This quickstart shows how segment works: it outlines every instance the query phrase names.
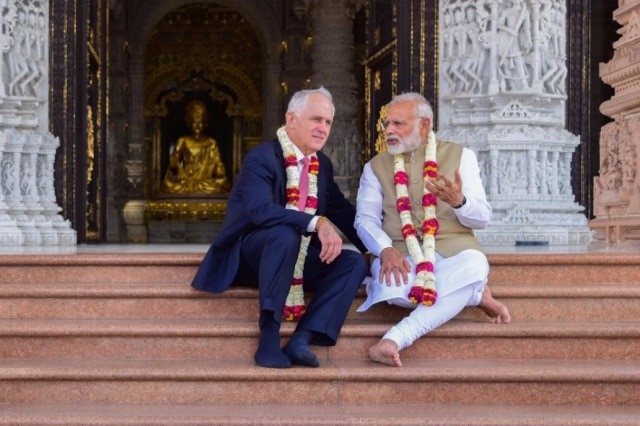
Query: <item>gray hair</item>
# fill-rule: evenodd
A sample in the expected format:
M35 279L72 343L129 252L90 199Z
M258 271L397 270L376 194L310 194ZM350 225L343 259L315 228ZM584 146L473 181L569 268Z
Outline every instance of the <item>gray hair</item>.
M288 106L287 113L292 112L297 114L305 107L309 99L310 95L315 94L319 94L327 98L330 102L333 108L333 112L335 113L335 107L333 104L332 96L330 92L322 86L317 89L309 89L301 90L295 93L294 94L289 102Z
M408 93L403 93L403 94L394 96L392 100L387 104L390 106L398 103L405 102L414 102L416 105L416 116L422 118L429 118L432 124L433 122L433 112L432 108L430 104L421 94L413 92Z

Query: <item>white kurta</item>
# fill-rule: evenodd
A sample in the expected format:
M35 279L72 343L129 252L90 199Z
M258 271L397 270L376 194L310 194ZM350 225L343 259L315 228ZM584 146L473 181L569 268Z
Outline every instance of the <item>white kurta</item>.
M382 230L382 210L383 194L381 186L369 163L364 168L357 197L357 211L355 226L359 236L369 251L377 257L372 264L371 270L372 278L367 281L367 300L359 307L358 312L363 312L374 304L384 301L403 307L414 309L412 313L389 331L385 337L394 340L402 350L418 338L457 315L466 306L476 306L480 303L482 292L488 276L489 266L484 254L476 250L466 250L447 259L436 253L435 269L437 300L433 306L415 305L410 302L407 297L415 277L415 266L411 258L407 257L412 267L409 276L409 283L396 286L392 278L392 286L380 282L380 264L379 255L385 248L392 247L392 239ZM476 157L472 150L464 148L462 153L459 170L462 180L462 192L467 200L465 205L454 211L459 221L464 225L473 229L482 229L488 224L492 212L481 181Z

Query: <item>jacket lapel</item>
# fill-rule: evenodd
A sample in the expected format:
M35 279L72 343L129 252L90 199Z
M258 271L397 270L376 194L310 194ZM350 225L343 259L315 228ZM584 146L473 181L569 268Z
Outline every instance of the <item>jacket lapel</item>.
M286 172L284 166L284 155L282 149L278 140L277 139L273 142L274 146L275 168L276 183L276 187L278 198L277 202L282 205L286 205Z

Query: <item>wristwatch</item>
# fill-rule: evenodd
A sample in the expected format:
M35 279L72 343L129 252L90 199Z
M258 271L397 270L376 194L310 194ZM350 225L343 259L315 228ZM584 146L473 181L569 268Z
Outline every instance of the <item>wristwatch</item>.
M458 209L465 205L467 201L466 197L463 194L463 198L460 204L457 205L452 207L454 209Z

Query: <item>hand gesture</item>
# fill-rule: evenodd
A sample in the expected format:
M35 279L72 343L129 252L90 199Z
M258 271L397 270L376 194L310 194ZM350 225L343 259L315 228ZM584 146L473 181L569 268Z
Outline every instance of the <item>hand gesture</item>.
M461 175L457 169L455 172L455 178L453 182L447 178L444 174L438 174L437 178L432 180L428 180L424 183L427 190L435 195L439 199L453 207L459 205L463 202L462 185Z

